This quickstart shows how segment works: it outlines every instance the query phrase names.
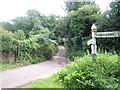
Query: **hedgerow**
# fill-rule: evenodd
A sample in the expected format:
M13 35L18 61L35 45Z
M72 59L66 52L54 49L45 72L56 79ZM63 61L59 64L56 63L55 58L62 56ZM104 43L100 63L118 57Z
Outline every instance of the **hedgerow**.
M44 34L45 33L40 33L36 35L32 35L32 37L30 37L27 39L26 39L23 31L21 30L16 31L18 32L13 33L2 28L2 30L0 30L1 36L2 38L1 39L2 43L0 44L1 46L0 51L2 51L2 52L7 54L11 53L15 53L15 58L14 62L23 62L36 63L43 60L48 59L50 59L57 51L58 50L57 43L56 43L48 38L50 37Z
M120 78L120 73L118 69L119 67L118 59L118 55L114 55L110 53L102 53L104 54L99 54L97 55L97 59L95 63L93 63L91 56L87 55L86 55L83 57L75 57L75 62L74 62L69 65L63 70L59 71L57 74L58 78L57 76L57 81L61 82L65 88L85 88L83 89L88 88L120 88L119 82Z

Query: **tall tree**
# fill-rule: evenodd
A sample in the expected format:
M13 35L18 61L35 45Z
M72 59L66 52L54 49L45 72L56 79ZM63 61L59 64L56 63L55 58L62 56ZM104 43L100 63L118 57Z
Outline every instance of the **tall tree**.
M48 16L44 16L41 18L42 24L43 27L48 29L52 31L54 31L57 24L58 19L59 17L54 15L50 15Z
M41 17L41 15L39 11L35 9L28 9L30 10L26 10L28 11L26 12L28 16L29 16Z
M118 2L112 2L110 3L110 7L111 9L106 11L106 12L103 13L103 15L101 15L101 17L97 23L98 31L107 31L105 32L112 31L120 31L120 1ZM115 50L119 52L120 52L120 48L118 43L120 42L120 38L106 38L104 39L98 39L98 46L102 49L109 51L111 51Z
M71 9L69 10L70 7L67 7L69 12L67 16L65 22L66 20L66 24L67 30L66 28L67 44L68 48L76 50L83 49L81 50L86 50L87 48L86 44L89 39L91 31L91 27L93 23L94 23L98 20L99 14L100 13L98 13L100 9L99 8L98 6L93 3L95 2L82 2L76 3L70 2L74 4L72 5L75 6L75 4L79 4L78 7L77 5L75 10L73 9Z
M29 35L28 33L31 31L35 32L35 33L40 30L43 29L44 29L42 25L41 24L41 19L40 21L41 14L39 13L40 12L34 9L31 10L28 10L27 12L27 16L25 17L16 17L16 18L12 20L15 28L15 30L23 30L24 31L26 36L27 36L28 39Z
M88 1L84 1L84 0L80 2L73 2L75 1L71 2L71 0L65 0L66 10L67 11L69 12L74 10L74 11L78 10L78 8L82 7L84 5L89 5L87 4L91 5L95 5L95 2Z
M14 28L13 24L12 24L9 22L1 22L0 24L7 30L14 32L15 28Z

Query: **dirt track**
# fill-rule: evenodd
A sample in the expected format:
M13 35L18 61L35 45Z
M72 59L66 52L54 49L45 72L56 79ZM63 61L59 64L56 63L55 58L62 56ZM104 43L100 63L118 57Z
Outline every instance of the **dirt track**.
M23 86L31 82L36 81L40 79L42 79L48 77L52 75L58 71L62 69L64 69L64 68L66 64L69 64L69 61L66 59L65 54L65 48L63 46L59 46L59 50L57 54L50 60L45 61L37 64L30 65L22 67L9 70L1 71L0 72L0 77L2 74L2 88L15 88Z

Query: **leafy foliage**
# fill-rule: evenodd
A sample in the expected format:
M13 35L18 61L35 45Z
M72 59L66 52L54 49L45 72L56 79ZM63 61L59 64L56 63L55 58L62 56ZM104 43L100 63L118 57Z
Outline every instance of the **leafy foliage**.
M77 52L79 50L84 51L86 52L88 48L87 44L86 44L87 42L91 37L90 38L91 34L91 28L92 24L96 22L98 19L99 15L98 10L99 12L99 7L95 5L84 5L79 8L77 9L79 10L69 12L69 13L66 19L67 28L65 32L66 34L66 40L65 44L69 52L75 51Z
M119 81L120 76L119 75L120 73L118 69L118 56L116 55L114 55L110 53L102 53L97 55L97 60L95 64L94 62L93 64L92 59L89 55L85 55L84 57L75 57L75 62L74 62L69 65L63 70L62 70L57 73L58 77L57 80L62 83L65 88L87 88L85 89L90 88L120 88Z
M15 34L15 38L18 40L22 40L26 39L25 35L23 30L18 30L13 34Z
M27 16L21 17L17 17L9 22L1 22L0 24L3 25L4 28L10 31L15 32L18 30L23 30L24 32L26 37L29 38L28 32L29 33L31 31L37 32L38 31L42 29L44 29L44 28L41 24L41 19L40 21L41 16L40 12L34 9L30 9L32 10L29 10L25 13L27 13Z
M4 26L3 27L7 30L14 32L17 32L19 30L23 30L25 34L25 37L28 38L32 36L33 35L39 34L41 31L42 30L49 30L51 31L50 35L50 39L58 40L59 43L59 39L58 38L62 39L61 37L65 36L64 35L64 33L62 29L64 29L64 27L62 26L63 24L62 23L63 21L62 17L53 15L45 16L46 15L41 15L41 13L35 9L31 9L26 12L27 15L23 17L17 17L12 20L9 22L1 22L0 24ZM62 24L61 26L60 24L61 24Z
M23 30L19 30L14 33L11 32L6 30L1 26L0 29L1 27L0 33L2 34L1 38L2 37L1 41L2 41L1 46L1 48L2 46L1 51L7 54L8 53L15 53L15 61L13 61L18 63L22 62L25 62L36 63L46 59L50 59L57 51L58 50L57 43L56 43L50 39L49 40L50 31L48 30L41 30L39 34L35 35L32 35L30 38L26 39L25 38L24 32Z
M55 37L54 32L53 32L57 22L56 16L52 15L53 16L45 16L45 17L40 14L40 12L34 9L33 9L26 11L27 15L28 16L21 17L17 17L10 22L4 22L0 23L4 27L0 26L1 30L2 31L0 31L2 35L1 34L2 39L1 50L2 51L7 54L8 53L15 53L15 62L28 62L35 63L46 59L50 59L57 51L58 47L57 48L57 43L54 41L50 39ZM8 31L3 28L9 29L9 31ZM46 23L44 21L51 21Z
M27 12L26 12L28 16L29 16L41 17L41 15L39 11L35 9L29 9L31 10L27 10Z
M66 7L66 11L71 12L69 11L74 11L79 10L77 9L82 7L80 6L87 5L89 4L90 5L95 5L95 2L88 1L86 2L87 1L75 2L71 2L71 0L66 0L65 3Z
M16 46L15 47L14 42L15 38L14 40L14 34L12 32L5 30L1 25L0 28L0 35L2 44L1 42L0 47L1 47L0 50L6 51L4 52L14 51Z
M18 48L17 53L18 51L17 56L18 61L19 63L22 59L22 61L29 60L27 61L32 60L31 62L33 63L38 62L45 59L50 59L57 51L57 45L58 44L54 43L48 39L45 39L45 37L40 38L42 37L36 37L38 38L34 37L26 40L20 41L19 42L17 46L18 46L17 50ZM36 61L33 61L34 60Z
M111 9L106 11L106 12L103 13L96 24L97 24L98 30L98 31L105 32L116 31L120 31L120 0L119 2L115 1L117 2L112 2L110 3L110 7ZM99 39L96 41L98 41L97 44L98 42L98 47L99 47L103 50L112 51L113 53L114 49L118 54L120 52L120 48L118 43L120 42L120 38L107 38L103 39Z

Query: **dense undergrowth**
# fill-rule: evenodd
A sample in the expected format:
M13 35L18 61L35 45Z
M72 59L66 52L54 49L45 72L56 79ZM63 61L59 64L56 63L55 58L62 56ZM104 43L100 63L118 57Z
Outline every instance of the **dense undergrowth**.
M34 35L32 35L28 38L26 38L23 31L21 30L19 30L13 33L11 32L6 30L1 26L0 30L1 40L2 43L0 45L0 51L1 51L3 56L7 58L4 58L3 63L3 64L7 63L12 64L18 63L29 64L33 64L41 61L50 59L57 51L58 50L58 46L56 42L50 39L49 38L49 30L40 30L38 34ZM10 54L13 54L15 59L15 60L11 62L8 59L10 58L6 56Z
M93 62L91 57L90 55L86 55L82 57L76 56L78 57L74 57L74 62L69 65L64 69L58 72L57 74L57 78L58 82L62 83L65 88L120 88L119 82L120 78L119 65L118 59L118 55L110 53L99 53L101 54L97 54L97 58L96 62Z

